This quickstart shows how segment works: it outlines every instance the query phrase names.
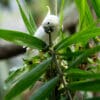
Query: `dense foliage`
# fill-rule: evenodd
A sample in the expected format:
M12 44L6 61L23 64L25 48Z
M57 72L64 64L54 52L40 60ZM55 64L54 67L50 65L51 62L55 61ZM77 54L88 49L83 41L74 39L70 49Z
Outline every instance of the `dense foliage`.
M34 37L33 35L37 28L33 18L31 14L28 10L28 15L27 17L19 1L17 0L21 15L28 31L28 33L16 32L18 31L2 30L0 28L0 38L7 40L19 45L29 47L31 48L31 50L35 48L39 50L39 54L30 58L31 57L28 57L23 60L24 64L23 66L16 70L10 73L10 74L7 80L6 79L6 84L9 88L7 93L5 97L6 100L10 100L21 93L27 89L31 90L33 86L34 87L35 83L41 81L43 86L39 87L38 87L37 91L30 96L30 100L51 100L51 98L54 100L70 100L77 99L78 97L76 93L82 91L84 91L84 98L87 99L85 93L88 91L96 92L100 91L100 60L98 56L98 52L100 51L100 47L99 43L100 39L99 37L100 31L100 27L98 26L100 14L100 10L99 8L100 4L100 0L91 0L92 7L94 10L97 17L95 21L91 12L90 6L87 1L88 0L74 0L75 3L77 7L79 14L79 23L77 28L77 32L76 32L72 35L68 37L64 36L62 39L63 33L61 29L58 37L60 38L56 45L51 46L53 47L48 47L43 41L39 39ZM63 17L64 0L62 0L60 14L60 21L62 27ZM93 45L92 46L91 41L93 41Z

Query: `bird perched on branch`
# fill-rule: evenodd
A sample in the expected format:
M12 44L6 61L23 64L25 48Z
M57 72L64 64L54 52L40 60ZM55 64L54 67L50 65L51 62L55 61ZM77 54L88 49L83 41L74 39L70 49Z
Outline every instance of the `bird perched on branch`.
M46 43L49 44L49 34L51 34L51 37L53 41L55 40L58 34L57 33L60 29L60 25L58 16L50 14L50 10L49 10L47 15L44 19L42 23L35 33L34 36L42 40Z
M48 7L48 14L47 15L44 19L42 23L38 29L37 27L36 33L35 31L34 36L40 39L45 42L48 46L52 46L50 44L50 37L49 36L51 35L52 42L57 38L59 30L60 30L60 25L58 16L50 14L50 10ZM39 51L35 49L34 50L30 48L27 48L27 54L30 58L32 56L33 58L33 55L38 55Z

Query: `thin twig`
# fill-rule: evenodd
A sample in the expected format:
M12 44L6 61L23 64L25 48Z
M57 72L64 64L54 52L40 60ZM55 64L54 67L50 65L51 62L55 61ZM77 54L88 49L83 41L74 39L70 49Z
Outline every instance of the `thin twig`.
M63 83L66 95L67 98L67 93L70 99L71 100L72 100L72 98L70 92L66 90L66 81L64 80L63 73L57 61L56 55L53 51L52 49L51 52L51 53L54 60L55 64L57 68L62 81L62 83ZM49 47L52 47L52 40L51 33L47 34L49 35ZM56 1L54 3L55 5L54 8L55 6L54 11L55 15L57 15L57 0L53 0ZM51 66L52 68L52 63Z
M52 47L52 40L51 33L47 34L49 35L49 47Z
M70 92L66 90L66 83L63 76L63 73L57 61L57 59L55 54L52 50L50 51L54 60L56 66L58 70L60 76L63 83L66 95L67 98L67 93L70 99L71 100L72 100L72 98ZM52 47L52 40L51 33L47 34L49 35L49 47ZM52 68L52 65L51 66Z
M54 61L57 68L60 76L65 90L66 96L67 98L67 93L70 99L71 100L72 100L72 98L70 92L71 91L66 90L66 82L63 76L63 73L57 61L56 55L54 53L53 55Z

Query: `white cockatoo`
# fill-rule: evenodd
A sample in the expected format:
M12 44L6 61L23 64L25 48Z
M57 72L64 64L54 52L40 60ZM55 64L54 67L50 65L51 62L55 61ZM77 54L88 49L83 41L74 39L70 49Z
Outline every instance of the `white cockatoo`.
M46 17L44 19L42 23L39 28L38 27L35 33L34 32L34 37L36 37L40 39L46 43L47 45L51 45L49 43L49 34L51 34L52 42L57 38L59 30L60 30L60 25L58 16L50 14L50 11L48 7L48 13ZM28 50L27 55L29 56L30 54L30 58L32 56L33 58L33 55L38 55L39 53L39 51L35 49L34 50L29 48L27 48L27 52Z
M60 25L58 16L54 15L51 15L49 12L46 17L44 19L42 23L35 33L34 36L42 40L46 43L49 44L49 35L47 34L51 34L51 37L53 41L55 40L58 34L57 34L60 28Z

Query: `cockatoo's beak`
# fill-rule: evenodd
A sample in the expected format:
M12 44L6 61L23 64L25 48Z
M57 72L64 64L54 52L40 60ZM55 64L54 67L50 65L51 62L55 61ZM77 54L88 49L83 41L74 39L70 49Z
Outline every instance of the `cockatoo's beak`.
M54 31L54 27L52 26L46 27L48 26L44 26L44 31L48 34L55 32Z

